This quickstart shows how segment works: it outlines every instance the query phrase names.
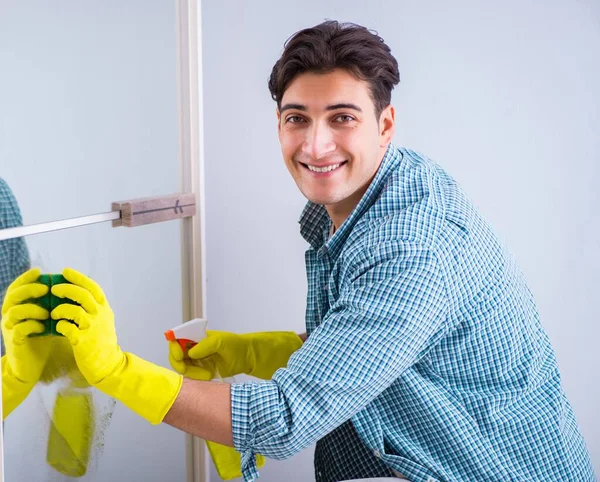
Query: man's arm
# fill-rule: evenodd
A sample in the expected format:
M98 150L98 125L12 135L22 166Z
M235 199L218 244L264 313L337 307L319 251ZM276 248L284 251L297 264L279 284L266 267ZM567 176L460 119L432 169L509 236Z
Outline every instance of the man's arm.
M164 418L164 422L174 427L204 439L233 447L231 411L230 384L219 382L206 382L184 378L181 389L171 408Z
M56 285L51 289L54 295L75 301L80 305L61 304L50 314L58 321L56 330L67 337L71 343L78 366L90 384L120 401L153 424L164 422L212 441L233 446L243 455L245 470L253 470L253 454L260 453L269 457L281 459L291 456L329 432L370 403L436 341L445 328L447 302L444 281L436 254L415 242L395 239L362 252L353 262L349 279L339 297L310 338L290 357L286 369L277 370L270 382L232 384L192 381L121 350L117 342L113 314L102 290L94 281L71 269L62 270L69 283Z
M201 381L184 378L181 389L171 408L164 418L164 422L174 427L203 439L229 446L233 446L231 411L230 384L218 382L211 382ZM306 342L307 334L303 333L298 335L302 342Z

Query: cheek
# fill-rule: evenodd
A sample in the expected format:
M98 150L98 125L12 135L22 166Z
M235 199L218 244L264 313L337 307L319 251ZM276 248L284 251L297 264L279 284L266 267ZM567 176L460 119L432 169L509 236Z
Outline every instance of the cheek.
M302 136L296 133L285 132L281 131L279 136L280 146L286 160L290 157L297 151L301 148L303 141Z
M359 131L350 130L339 134L336 137L336 141L337 147L340 152L345 153L353 158L362 158L364 155L364 147L366 144L363 133Z
M373 143L374 137L372 129L366 125L356 125L354 127L340 130L336 136L340 143L343 143L354 148L360 149L363 146Z

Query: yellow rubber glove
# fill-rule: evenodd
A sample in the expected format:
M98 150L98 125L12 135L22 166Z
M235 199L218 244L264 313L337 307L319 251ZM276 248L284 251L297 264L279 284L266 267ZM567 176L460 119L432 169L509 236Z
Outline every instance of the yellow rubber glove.
M232 447L226 446L210 441L206 441L207 447L216 470L220 478L224 480L230 480L242 477L241 468L241 454ZM256 462L258 468L262 468L265 464L266 461L263 455L256 454Z
M80 371L89 383L108 395L120 401L142 417L154 424L161 423L174 402L181 388L182 377L172 371L144 360L130 353L123 352L118 344L115 330L113 313L101 288L93 280L70 268L65 268L61 274L72 284L60 284L52 287L52 293L56 296L74 301L80 305L61 304L51 312L51 317L58 321L56 329L70 341Z
M2 334L6 349L6 355L2 357L2 384L3 418L7 417L27 396L40 378L49 355L51 344L50 337L29 337L30 334L43 333L46 327L40 320L48 319L48 311L35 304L25 302L33 298L43 297L48 291L48 287L34 282L39 278L40 270L36 268L24 273L13 282L7 290L2 309Z
M172 368L190 378L201 380L212 380L218 373L221 377L226 378L240 374L247 374L266 380L270 379L277 369L285 367L290 356L303 345L301 339L295 332L261 332L245 334L238 334L220 331L207 330L207 337L188 351L187 358L177 341L169 342L169 358Z

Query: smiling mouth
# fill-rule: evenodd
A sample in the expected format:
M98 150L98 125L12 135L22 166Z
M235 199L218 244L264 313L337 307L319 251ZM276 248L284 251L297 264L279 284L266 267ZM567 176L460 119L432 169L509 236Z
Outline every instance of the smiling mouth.
M305 168L312 172L317 173L326 173L334 171L347 163L347 161L344 161L340 163L327 166L321 167L312 166L307 164L301 163Z

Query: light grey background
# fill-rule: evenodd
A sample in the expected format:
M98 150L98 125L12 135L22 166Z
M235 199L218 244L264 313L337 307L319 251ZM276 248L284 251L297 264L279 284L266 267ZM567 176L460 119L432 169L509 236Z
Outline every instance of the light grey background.
M171 0L112 0L104 2L89 0L63 0L55 2L40 0L0 0L0 173L14 190L22 210L25 224L30 224L109 211L113 201L164 194L164 178L172 180L171 190L178 191L178 150L175 1Z
M360 23L381 33L399 62L402 81L393 94L398 120L395 142L420 151L436 160L457 179L514 252L537 300L542 320L555 348L565 385L597 470L600 474L600 393L599 306L600 236L598 208L600 201L600 7L598 2L565 0L485 2L463 0L455 1L346 0L260 1L203 0L204 88L208 281L208 313L211 327L240 332L289 329L303 332L306 285L303 254L305 249L296 221L305 202L283 165L277 139L275 109L267 88L267 79L286 39L296 31L330 18ZM269 461L261 473L261 482L314 481L311 448L286 461Z
M600 93L600 13L597 1L482 2L306 0L302 2L203 0L208 286L208 313L212 327L240 332L277 329L303 330L305 283L303 256L305 247L296 222L304 201L282 163L276 133L275 108L265 83L286 39L297 30L330 18L354 21L378 30L399 60L402 80L393 97L399 119L395 143L423 151L455 176L514 251L537 299L542 319L556 350L566 388L597 469L600 473L600 425L595 414L600 402L597 293L600 262L599 203ZM57 2L2 0L0 7L0 173L14 189L28 224L108 210L111 201L177 190L177 144L174 4L170 1ZM67 264L87 272L103 285L116 312L119 337L124 348L166 366L164 344L151 335L180 322L178 223L115 231L106 225L29 238L33 261L54 272ZM168 427L151 428L118 404L105 444L103 481L125 476L139 480L184 480L183 437ZM268 461L260 481L313 481L311 449L287 461ZM27 452L10 447L9 433L5 442L7 481L42 480L9 463ZM120 296L124 283L131 289L130 298Z
M175 7L173 1L113 0L106 2L71 0L48 2L41 0L0 0L0 174L14 191L26 224L109 211L112 201L170 193L179 191ZM32 263L47 272L58 272L68 265L89 275L102 285L115 314L120 347L156 363L169 367L164 331L182 322L180 222L170 222L136 228L113 228L107 223L27 237ZM77 481L185 481L185 435L166 425L154 427L118 402L102 438L96 441L88 474ZM71 480L47 466L46 453L49 417L54 405L55 387L38 387L5 421L4 455L6 482ZM105 396L95 393L98 417L109 416L112 410Z

